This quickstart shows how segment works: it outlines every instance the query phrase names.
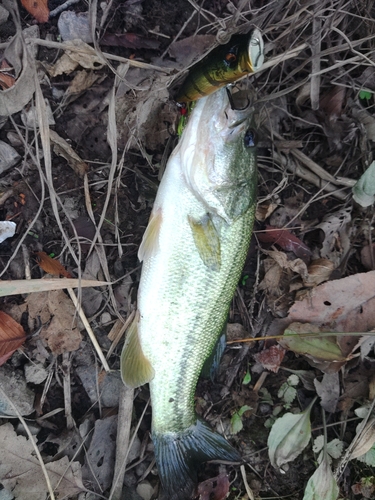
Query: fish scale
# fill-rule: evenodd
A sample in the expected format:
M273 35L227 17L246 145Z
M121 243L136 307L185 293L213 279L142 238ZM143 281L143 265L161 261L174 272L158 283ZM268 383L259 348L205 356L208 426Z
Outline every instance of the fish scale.
M250 107L240 111L231 109L226 91L223 89L198 101L180 140L169 160L155 200L151 216L139 252L143 265L138 295L138 310L136 318L127 335L121 361L122 376L125 384L134 387L149 381L152 406L152 436L157 464L166 500L182 500L190 498L196 479L196 468L200 462L213 459L239 460L239 455L223 437L211 430L207 424L197 419L194 406L195 390L203 365L212 352L226 322L230 305L244 265L250 241L255 211L257 174L254 141L248 139L252 120L252 111Z

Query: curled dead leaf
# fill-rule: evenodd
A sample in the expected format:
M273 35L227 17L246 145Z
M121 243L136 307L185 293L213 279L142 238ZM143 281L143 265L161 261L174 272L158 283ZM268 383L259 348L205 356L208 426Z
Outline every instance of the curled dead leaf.
M48 0L21 0L23 7L40 23L46 23L49 19L49 15Z
M328 280L331 274L334 269L334 264L329 259L323 258L313 260L307 269L308 273L307 277L303 281L303 285L310 287L318 285L323 282Z
M375 418L371 418L367 423L362 432L351 454L351 459L357 458L367 453L371 449L375 442Z
M10 316L4 312L0 310L0 366L2 366L23 343L26 339L26 334L22 326L18 323Z
M67 278L72 278L71 274L68 272L58 260L52 258L44 252L35 252L37 257L39 266L43 269L46 273L54 275L63 276Z

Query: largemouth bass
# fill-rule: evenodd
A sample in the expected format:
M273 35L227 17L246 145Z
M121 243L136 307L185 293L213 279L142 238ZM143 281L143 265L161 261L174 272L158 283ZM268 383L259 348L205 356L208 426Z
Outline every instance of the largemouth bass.
M136 387L149 381L152 406L152 436L158 469L165 496L169 500L182 500L190 498L196 483L196 467L202 462L215 459L235 461L240 459L238 452L223 438L197 417L194 408L194 396L199 375L206 360L212 352L226 322L230 304L240 277L250 242L255 209L257 176L256 161L256 134L252 126L252 111L249 105L241 110L232 110L225 88L198 101L179 142L168 162L138 254L143 266L138 295L138 309L135 320L129 329L121 358L122 379L127 386Z
M243 35L234 35L227 44L215 47L207 56L191 67L187 76L177 94L175 101L182 103L187 103L208 95L216 91L220 88L236 81L240 78L259 69L262 66L264 58L264 44L260 31L256 29L249 34Z

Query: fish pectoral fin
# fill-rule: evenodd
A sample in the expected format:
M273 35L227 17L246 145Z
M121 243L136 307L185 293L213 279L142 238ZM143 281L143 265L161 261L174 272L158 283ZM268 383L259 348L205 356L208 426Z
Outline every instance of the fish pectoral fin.
M138 257L141 262L149 258L154 252L158 250L159 246L159 238L160 228L162 220L162 214L160 209L156 211L151 213L148 225L143 236L141 244L138 251Z
M209 214L199 219L195 219L188 215L188 220L191 228L195 244L199 254L204 264L209 268L215 271L219 271L221 264L221 252L219 235L215 227Z
M138 313L129 328L127 334L124 346L121 355L121 373L122 379L125 385L131 388L135 388L145 384L154 378L154 370L150 362L143 353L139 338L138 329L139 313Z

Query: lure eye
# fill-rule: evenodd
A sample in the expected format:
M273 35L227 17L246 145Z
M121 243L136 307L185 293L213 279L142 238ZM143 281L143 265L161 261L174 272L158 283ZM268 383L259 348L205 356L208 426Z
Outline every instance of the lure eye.
M237 58L235 54L230 52L228 53L227 53L225 57L225 61L229 64L231 64L235 62Z
M257 145L258 141L258 135L254 129L253 128L249 128L251 129L248 129L245 135L244 140L245 147L250 148L254 147Z

